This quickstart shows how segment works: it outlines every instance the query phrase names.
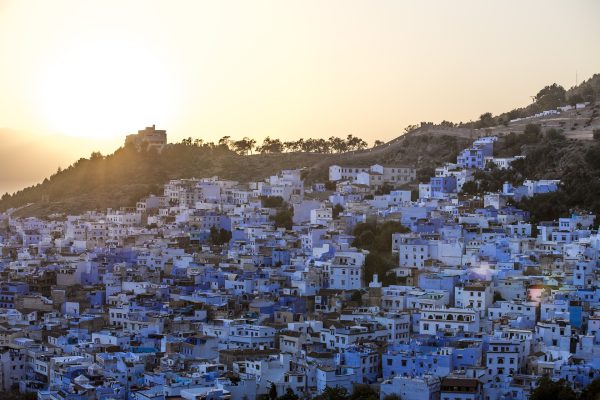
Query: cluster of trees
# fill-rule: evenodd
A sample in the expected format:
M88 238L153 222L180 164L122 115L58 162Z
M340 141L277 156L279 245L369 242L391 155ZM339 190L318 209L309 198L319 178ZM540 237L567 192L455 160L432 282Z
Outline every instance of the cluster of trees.
M275 208L282 207L286 204L285 203L284 199L280 196L260 196L261 203L262 207L269 208Z
M330 154L333 153L342 153L352 151L363 150L368 147L367 142L360 138L349 134L345 139L343 138L332 136L328 139L301 138L296 141L282 141L277 138L273 139L267 136L259 146L255 139L247 137L238 140L234 140L229 136L225 136L220 139L216 145L214 142L205 142L201 139L193 139L190 137L182 140L181 144L189 146L202 147L211 149L220 148L230 150L242 155L252 154L253 151L263 154L271 153L294 152L306 152ZM382 140L377 140L374 145L379 146L384 144Z
M274 222L276 228L284 228L288 230L291 230L293 226L293 207L284 201L284 199L280 196L262 196L261 199L262 206L266 208L272 208L276 209L276 213L274 215L270 215L270 220Z
M232 232L223 228L219 229L213 225L210 230L210 241L212 245L222 245L227 243L231 240L232 236Z
M365 260L364 275L365 282L370 282L376 273L383 284L396 284L394 276L388 276L388 272L397 265L396 261L392 255L392 234L397 233L404 233L410 230L396 221L388 221L381 224L375 223L360 223L354 228L353 233L355 238L352 245L356 247L370 251Z
M537 387L531 392L530 400L600 400L600 379L596 379L578 394L572 389L568 381L565 380L553 381L549 377L545 376L540 379Z
M14 391L4 391L0 392L0 399L7 400L36 400L37 398L37 393L32 392L28 393L21 393L16 390L12 390Z
M583 82L578 86L567 90L562 86L555 83L548 85L543 88L533 97L532 95L533 103L526 107L514 109L508 112L495 116L488 112L482 114L478 120L471 123L459 124L459 126L482 128L490 127L500 125L507 125L511 120L530 116L542 111L554 109L561 106L569 105L573 105L584 102L593 102L600 98L600 74L596 74L589 79Z
M340 212L341 214L344 210L344 207L339 204L335 204L332 208L332 217L334 220L339 218Z
M379 398L378 394L371 386L364 384L355 385L351 394L345 388L339 387L326 387L322 393L313 398L313 400L378 400ZM272 385L266 400L298 400L300 399L289 387L282 396L277 396L276 386ZM385 400L400 400L399 395L389 395L383 398Z

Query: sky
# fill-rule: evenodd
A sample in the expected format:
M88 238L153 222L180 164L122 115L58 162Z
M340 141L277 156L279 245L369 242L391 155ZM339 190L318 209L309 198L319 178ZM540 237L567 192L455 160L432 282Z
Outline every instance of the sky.
M600 71L600 2L596 0L565 1L481 0L428 1L280 0L198 1L56 0L50 1L0 0L0 127L4 144L0 152L0 192L41 180L60 165L64 167L95 149L107 153L121 145L125 135L153 124L167 131L171 142L190 136L216 142L221 136L262 138L269 136L289 140L300 137L359 136L370 142L398 137L407 125L427 121L469 121L486 112L498 113L528 104L540 88L555 81L567 88ZM47 146L48 161L42 166L36 152L9 150L12 143ZM11 173L15 158L25 166ZM30 173L20 181L20 172Z

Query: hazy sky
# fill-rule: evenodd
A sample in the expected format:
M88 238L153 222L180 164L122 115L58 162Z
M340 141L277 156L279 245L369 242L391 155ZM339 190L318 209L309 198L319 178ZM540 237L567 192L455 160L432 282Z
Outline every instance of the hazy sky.
M120 144L125 134L152 124L167 129L171 142L189 136L217 140L223 135L292 138L355 134L371 141L396 137L406 125L423 121L470 120L487 111L498 113L527 103L542 86L554 82L571 87L577 70L580 80L600 71L600 1L525 1L521 0L485 1L378 1L374 0L230 1L55 1L0 0L0 126L38 134L61 134L84 137L90 145L106 152Z

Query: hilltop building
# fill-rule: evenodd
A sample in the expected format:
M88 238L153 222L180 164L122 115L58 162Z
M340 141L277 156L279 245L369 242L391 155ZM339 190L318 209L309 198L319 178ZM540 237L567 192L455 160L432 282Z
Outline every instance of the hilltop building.
M160 152L164 146L167 142L167 137L166 130L157 130L153 124L151 127L147 127L142 130L138 130L138 134L131 134L126 136L125 142L125 146L132 144L135 146L138 151L148 148L155 148Z

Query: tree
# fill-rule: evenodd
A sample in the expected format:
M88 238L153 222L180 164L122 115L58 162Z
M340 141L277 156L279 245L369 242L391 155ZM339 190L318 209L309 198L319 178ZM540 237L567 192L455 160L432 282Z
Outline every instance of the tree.
M435 175L435 169L432 167L425 167L417 170L417 181L420 183L424 183L429 182L430 178Z
M256 143L256 140L246 137L242 139L237 141L232 142L231 145L234 151L235 151L239 154L244 155L248 154L249 152L251 153Z
M219 244L224 244L229 243L232 237L232 235L231 231L221 228L219 232Z
M280 139L272 139L268 136L263 140L263 144L261 146L257 147L257 151L258 151L263 154L266 153L279 153L283 152L284 148L284 144L282 143Z
M479 128L483 128L490 127L495 125L495 121L493 116L491 112L487 112L483 114L482 114L477 124L475 125Z
M360 291L361 290L355 290L352 294L350 298L351 301L359 303L362 301L362 295Z
M394 188L393 186L386 182L379 188L375 191L375 194L378 195L386 195L390 193Z
M579 400L599 400L600 398L600 378L596 378L595 380L586 387L583 390L580 395Z
M567 381L563 380L555 381L544 375L540 380L537 387L533 390L529 399L532 400L576 400L577 398L575 393L568 385Z
M287 141L283 143L284 148L288 150L286 151L293 152L298 151L300 148L297 141Z
M299 398L294 392L291 388L288 387L286 390L285 394L279 397L278 396L278 400L298 400Z
M468 195L475 195L479 193L479 189L478 185L476 181L469 181L464 183L462 187L461 192Z
M581 103L585 101L582 95L578 93L576 93L574 94L569 96L567 101L569 105L574 106L576 106L576 104Z
M219 237L218 229L213 225L210 229L210 240L213 245L218 245Z
M314 400L349 400L348 392L345 388L337 386L332 388L332 387L327 386L320 395L316 396Z
M286 207L279 210L275 215L270 217L271 220L273 220L275 224L275 228L280 228L282 227L289 230L292 229L293 223L293 209Z
M543 110L547 110L554 109L564 104L566 100L566 93L565 89L561 86L555 83L545 87L539 91L535 97L536 104Z
M4 391L0 392L0 399L5 400L36 400L38 395L34 392L25 393L21 393L15 390L13 391Z
M563 141L566 139L564 135L562 130L557 129L553 128L551 128L547 130L545 135L547 140L552 141Z
M339 218L339 214L344 211L344 207L339 204L335 204L332 209L332 215L333 219L337 219Z
M230 231L223 228L219 229L213 225L210 229L209 237L212 245L222 245L227 243L232 239L232 234Z
M404 233L410 230L396 221L388 221L382 224L363 223L357 224L353 232L354 240L352 245L356 247L369 250L369 254L365 257L364 276L365 282L371 281L374 274L378 275L381 281L387 284L393 283L394 278L388 278L387 273L397 265L397 260L394 259L391 252L392 242L392 234L400 232Z
M374 148L375 147L381 146L385 144L385 142L381 140L375 140L374 144Z
M376 391L370 386L366 384L359 384L355 386L353 391L348 400L378 400L379 397Z
M526 135L538 135L541 133L541 129L539 124L534 124L530 123L525 126L524 131L523 133Z
M350 134L348 134L346 140L346 145L349 150L362 150L366 148L368 146L366 142L360 138L354 136Z
M281 207L285 205L284 199L280 196L261 196L260 198L262 205L262 207L269 208L276 208Z
M342 139L338 137L333 137L333 136L329 138L329 143L332 150L336 152L341 153L348 151L348 146L346 142Z
M538 143L542 137L541 128L539 124L534 124L530 123L525 126L523 133L524 134L519 136L518 144L526 145Z
M230 142L231 144L230 136L223 136L220 140L219 138L218 145L221 147L226 149L230 149Z
M335 191L337 186L335 181L327 181L325 184L325 188L326 190Z
M276 400L277 398L277 391L276 387L274 383L271 383L269 390L268 397L271 400Z

